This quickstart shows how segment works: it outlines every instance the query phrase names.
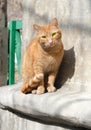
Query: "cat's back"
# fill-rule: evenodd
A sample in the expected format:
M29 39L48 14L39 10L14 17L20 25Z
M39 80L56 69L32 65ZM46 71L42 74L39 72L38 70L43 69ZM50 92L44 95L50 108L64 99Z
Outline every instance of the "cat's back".
M26 49L25 54L24 52L24 57L28 57L32 56L36 51L37 53L37 50L38 46L37 48L38 39L34 38L36 39L34 39L31 41Z
M38 39L36 38L32 40L29 44L26 51L26 54L28 50L30 54L31 53L37 51Z
M34 54L35 56L38 51L37 50L37 45L38 39L33 39L29 44L25 51L24 56L23 54L23 59L22 68L28 67L31 66L35 59L34 58Z

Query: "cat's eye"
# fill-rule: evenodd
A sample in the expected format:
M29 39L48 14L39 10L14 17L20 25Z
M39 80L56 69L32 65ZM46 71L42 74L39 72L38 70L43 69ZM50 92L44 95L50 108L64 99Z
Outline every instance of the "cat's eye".
M45 36L40 37L44 39L47 37Z
M53 34L52 32L52 37L54 37L57 33L55 31Z

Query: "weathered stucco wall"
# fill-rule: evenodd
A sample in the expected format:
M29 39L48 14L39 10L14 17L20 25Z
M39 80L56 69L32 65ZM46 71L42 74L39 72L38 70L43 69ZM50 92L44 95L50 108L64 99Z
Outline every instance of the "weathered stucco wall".
M0 88L2 85L6 85L7 83L7 76L8 62L8 41L7 43L8 39L7 34L6 22L7 24L6 15L6 1L2 0L0 2Z
M73 87L74 83L78 85L77 90L81 89L83 91L85 90L91 92L90 86L91 84L91 68L90 70L91 64L91 1L89 0L84 1L82 0L73 0L75 1L69 0L54 0L51 2L48 1L50 0L41 1L43 0L32 0L34 1L26 0L28 1L24 0L23 5L23 11L24 13L23 18L24 24L23 29L24 27L23 36L23 49L24 51L26 47L31 39L33 38L34 34L33 27L31 26L35 23L39 24L40 25L46 24L50 22L52 18L57 17L58 21L59 21L59 25L62 31L62 38L64 45L65 51L66 49L65 54L62 66L62 69L60 70L60 74L58 82L60 88L60 84L66 83L67 80L70 85L70 88L72 85L72 90L77 89ZM82 84L86 85L86 88L82 87L81 88Z
M9 22L11 20L21 20L22 18L22 1L24 0L7 0L7 21Z

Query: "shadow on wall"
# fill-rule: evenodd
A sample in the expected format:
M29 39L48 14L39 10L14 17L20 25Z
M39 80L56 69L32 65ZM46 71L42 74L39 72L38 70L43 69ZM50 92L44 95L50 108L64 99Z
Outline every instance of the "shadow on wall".
M66 50L64 51L64 55L62 63L60 66L59 70L55 83L56 88L59 89L67 80L72 78L74 74L75 68L75 56L74 47L70 48L72 49Z

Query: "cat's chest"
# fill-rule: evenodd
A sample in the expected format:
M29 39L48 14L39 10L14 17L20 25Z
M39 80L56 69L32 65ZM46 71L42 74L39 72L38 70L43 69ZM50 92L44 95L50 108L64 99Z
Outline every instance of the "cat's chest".
M47 72L53 71L57 69L59 62L57 65L57 61L58 62L56 57L51 56L47 56L49 57L45 58L44 65L44 71Z

